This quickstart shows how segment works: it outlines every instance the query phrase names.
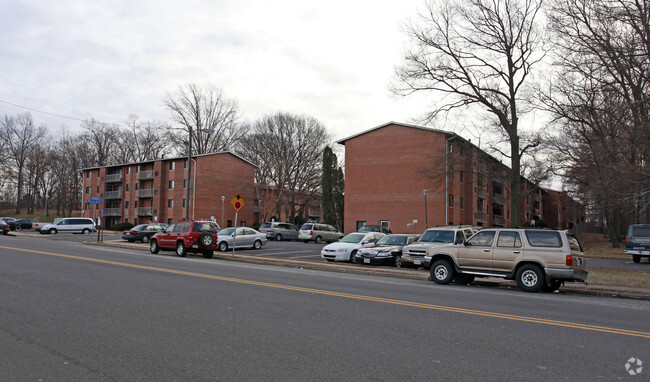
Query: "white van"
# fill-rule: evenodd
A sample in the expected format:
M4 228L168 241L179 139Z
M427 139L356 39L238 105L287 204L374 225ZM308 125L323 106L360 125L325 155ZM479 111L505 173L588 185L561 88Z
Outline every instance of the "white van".
M52 224L47 224L40 228L40 234L55 234L59 232L66 233L79 233L88 234L95 231L95 224L92 218L64 218Z

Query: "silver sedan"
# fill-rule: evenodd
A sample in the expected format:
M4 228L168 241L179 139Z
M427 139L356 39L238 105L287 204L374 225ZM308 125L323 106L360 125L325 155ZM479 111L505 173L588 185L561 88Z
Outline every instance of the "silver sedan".
M231 227L220 230L217 235L218 239L218 247L220 251L226 251L230 248L237 248L247 248L260 249L263 245L267 243L267 239L266 234L247 227L239 227L235 228Z

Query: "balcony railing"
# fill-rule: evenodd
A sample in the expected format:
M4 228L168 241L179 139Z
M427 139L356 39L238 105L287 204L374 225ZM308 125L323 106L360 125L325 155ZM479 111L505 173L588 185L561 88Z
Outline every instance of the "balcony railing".
M484 188L480 188L480 186L477 190L477 194L478 198L485 199L487 199L487 192Z
M121 190L116 190L118 191L109 191L105 192L105 199L121 199Z
M136 196L139 198L152 198L154 195L154 189L152 188L150 189L140 189L136 191Z
M139 216L152 216L153 207L138 207L136 211L136 214Z
M105 176L107 177L106 178L105 182L107 183L118 182L122 182L122 174L109 174Z
M494 203L503 205L504 203L504 199L503 195L496 193L494 193L493 196L493 201Z
M138 180L142 180L153 179L154 177L154 171L152 170L150 171L141 171L137 173L137 178Z
M493 220L493 225L497 225L501 226L504 224L504 220L503 216L498 215L494 215Z
M105 209L104 210L104 215L107 216L121 216L121 209L119 208L107 208Z
M477 221L479 222L483 222L483 223L487 222L487 214L484 212L479 212L481 211L477 212Z

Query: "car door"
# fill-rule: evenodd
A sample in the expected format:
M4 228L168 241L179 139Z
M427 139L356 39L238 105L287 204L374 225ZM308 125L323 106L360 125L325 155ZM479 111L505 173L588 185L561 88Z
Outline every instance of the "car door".
M493 269L508 272L512 271L516 260L517 259L523 256L523 250L521 237L517 231L500 231L496 241L496 245L493 249Z
M299 234L298 228L290 224L281 224L280 226L282 229L281 233L282 231L283 238L291 240L297 240L298 238L298 232Z
M164 248L171 248L175 247L176 238L180 236L182 229L183 223L176 223L170 227L162 238L159 245Z
M72 219L62 219L57 225L57 230L60 232L70 232L70 231L72 227Z
M493 261L492 258L492 249L496 232L483 230L474 235L466 241L463 245L459 246L458 257L459 266L463 268L480 269L491 269Z

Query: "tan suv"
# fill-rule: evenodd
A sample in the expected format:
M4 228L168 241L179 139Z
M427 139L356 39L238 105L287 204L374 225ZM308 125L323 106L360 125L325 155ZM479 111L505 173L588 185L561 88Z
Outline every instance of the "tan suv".
M316 244L320 244L322 241L329 242L333 242L337 241L345 235L336 229L335 227L327 224L319 223L304 223L300 228L298 238L300 240L302 240L306 243L313 240Z
M427 252L426 258L431 265L431 280L439 284L447 284L453 281L462 284L469 284L477 277L498 277L516 281L520 289L529 292L535 292L542 290L551 292L556 290L566 281L583 281L587 279L586 261L578 240L564 231L525 229L484 229L473 235L461 245L448 245L430 248Z

